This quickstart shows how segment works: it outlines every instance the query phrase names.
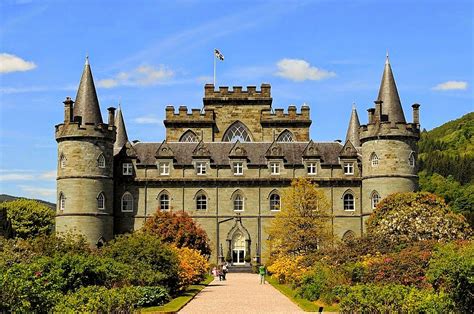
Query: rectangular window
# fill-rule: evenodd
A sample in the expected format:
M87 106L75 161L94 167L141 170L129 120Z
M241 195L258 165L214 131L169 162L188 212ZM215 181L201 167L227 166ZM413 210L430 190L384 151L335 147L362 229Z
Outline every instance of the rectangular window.
M169 162L162 162L159 164L160 170L160 175L169 175L170 173L170 167Z
M235 162L233 165L233 169L234 175L243 175L243 163L241 162Z
M196 173L199 175L205 175L206 173L206 162L197 162L196 165Z
M123 175L132 175L133 173L133 167L132 163L123 163L122 165Z
M276 162L272 162L271 164L270 162L270 166L271 174L274 175L279 175L280 173L280 163Z
M316 175L317 173L317 163L312 162L307 164L307 173L310 175Z
M354 173L354 164L352 163L345 163L344 166L344 174L349 175L353 175Z

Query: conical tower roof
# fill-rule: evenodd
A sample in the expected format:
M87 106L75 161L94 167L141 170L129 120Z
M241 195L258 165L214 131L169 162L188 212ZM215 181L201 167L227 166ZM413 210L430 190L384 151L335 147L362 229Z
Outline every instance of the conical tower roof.
M356 108L353 105L353 107L346 136L346 141L350 141L355 147L361 147L359 133L360 123Z
M387 55L384 70L377 100L383 100L382 109L382 114L387 115L390 122L401 122L406 123L406 122L401 103L394 78L389 60L388 53Z
M88 123L92 123L96 125L100 123L103 123L98 100L94 83L91 69L89 63L88 58L86 58L86 62L84 68L81 79L76 97L75 102L73 113L75 117L79 116L82 117L82 124Z
M119 104L115 119L116 133L116 140L114 144L114 151L120 151L123 147L128 141L128 136L126 130L124 121L121 108Z

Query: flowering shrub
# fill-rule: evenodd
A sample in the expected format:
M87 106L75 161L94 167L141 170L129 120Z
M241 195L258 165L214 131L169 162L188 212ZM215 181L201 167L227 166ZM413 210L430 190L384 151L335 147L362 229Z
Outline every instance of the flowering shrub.
M333 288L339 285L347 284L348 282L342 273L333 267L328 266L318 262L313 268L302 276L301 285L298 289L298 295L311 301L322 299L326 304L330 304L334 302L335 296L333 292Z
M272 274L272 277L276 278L282 283L290 283L296 285L298 285L304 273L309 270L303 264L305 256L280 256L268 267L268 271Z
M206 259L196 250L188 248L175 248L179 261L179 269L178 273L179 279L179 284L182 290L183 289L192 284L198 283L204 279L207 272L209 268L209 264Z
M367 221L367 230L369 234L385 237L396 243L405 242L427 240L431 239L441 241L446 241L458 239L465 239L471 237L472 231L464 216L452 212L447 206L443 199L433 194L425 192L414 193L410 192L408 193L395 193L382 200Z

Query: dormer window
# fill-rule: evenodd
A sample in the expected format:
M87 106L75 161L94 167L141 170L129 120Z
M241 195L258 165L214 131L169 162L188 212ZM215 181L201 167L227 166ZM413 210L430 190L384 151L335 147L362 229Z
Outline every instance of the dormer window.
M344 171L344 174L347 175L353 175L354 173L354 163L344 163L343 167Z
M127 176L131 176L133 173L133 164L131 163L123 163L122 166L122 174Z
M159 165L160 171L160 175L169 175L170 173L170 166L169 162L160 162Z
M197 175L206 175L207 171L207 167L206 162L197 162L196 165L196 171Z
M104 155L102 154L100 154L98 158L98 167L101 168L105 168L106 164Z
M234 175L243 175L243 162L234 162L233 165L233 171Z
M377 155L378 154L372 153L370 157L371 166L374 167L378 166L379 162L379 159Z
M280 173L280 163L278 162L270 162L270 167L271 175L279 175Z
M307 171L308 175L316 175L317 173L317 163L315 162L311 162L307 163Z

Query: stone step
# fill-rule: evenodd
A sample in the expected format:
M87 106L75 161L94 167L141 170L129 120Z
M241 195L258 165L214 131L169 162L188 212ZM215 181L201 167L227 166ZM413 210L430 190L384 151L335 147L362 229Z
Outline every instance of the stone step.
M233 266L229 266L229 273L253 273L252 268L252 266L242 265L231 265Z

